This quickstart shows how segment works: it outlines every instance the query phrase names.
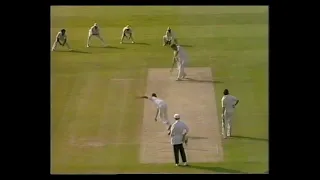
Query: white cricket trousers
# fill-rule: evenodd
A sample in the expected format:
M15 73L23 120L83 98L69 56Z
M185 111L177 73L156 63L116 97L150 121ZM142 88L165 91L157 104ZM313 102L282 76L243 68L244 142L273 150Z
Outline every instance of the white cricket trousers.
M222 121L222 133L225 137L226 134L226 136L230 136L231 135L232 119L234 112L224 112L224 119Z
M53 42L52 51L54 51L56 49L57 45L60 45L56 39L54 43ZM67 41L65 44L65 45L69 50L70 48L70 47Z
M91 39L93 36L98 38L103 44L104 45L105 45L105 41L103 39L99 34L97 35L95 35L91 33L89 33L88 36L87 42L87 46L90 46Z
M186 77L186 74L184 70L185 66L185 64L183 61L182 63L178 62L177 67L178 65L177 69L178 67L178 77L176 78L180 79L184 77L185 75Z
M168 126L172 125L171 124L168 119L167 109L167 105L163 105L159 107L159 116L162 122Z

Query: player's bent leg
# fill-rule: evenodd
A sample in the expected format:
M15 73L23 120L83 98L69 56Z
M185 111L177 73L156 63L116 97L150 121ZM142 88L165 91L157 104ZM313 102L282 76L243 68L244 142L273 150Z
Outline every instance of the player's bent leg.
M126 37L125 33L122 33L121 39L120 42L122 45L124 37Z
M103 44L103 46L106 46L106 44L103 38L99 35L97 35L97 37Z
M93 34L89 33L87 41L87 43L86 47L90 47L91 37L92 39L92 35Z
M56 40L53 44L52 48L50 49L53 51L55 51L58 43Z

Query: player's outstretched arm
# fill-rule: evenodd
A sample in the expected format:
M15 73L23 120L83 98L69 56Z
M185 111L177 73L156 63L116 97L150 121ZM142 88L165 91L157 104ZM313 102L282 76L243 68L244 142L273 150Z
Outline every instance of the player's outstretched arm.
M145 99L149 99L149 97L147 96L140 96L137 98Z

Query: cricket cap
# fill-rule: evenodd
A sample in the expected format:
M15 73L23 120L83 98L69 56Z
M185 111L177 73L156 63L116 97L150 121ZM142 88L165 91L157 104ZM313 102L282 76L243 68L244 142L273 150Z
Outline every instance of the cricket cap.
M172 116L176 119L179 119L180 117L180 115L178 114L174 114L174 116Z

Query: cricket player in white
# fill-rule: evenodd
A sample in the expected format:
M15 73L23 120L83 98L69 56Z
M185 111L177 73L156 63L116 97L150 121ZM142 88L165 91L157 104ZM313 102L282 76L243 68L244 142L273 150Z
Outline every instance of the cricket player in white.
M221 100L222 108L223 108L222 113L222 134L224 138L229 137L231 136L231 132L232 118L236 106L239 102L239 100L235 97L229 94L229 90L227 89L225 89L223 93L224 95ZM226 135L225 133L226 130Z
M157 110L154 121L155 120L156 122L157 120L158 115L162 121L166 126L167 124L168 135L170 135L170 131L171 125L170 121L168 120L167 109L168 108L166 103L161 99L159 99L155 93L152 93L151 97L145 96L138 97L141 98L148 99L150 100L156 105L157 109Z
M65 46L66 45L69 50L72 51L72 50L69 45L67 41L67 38L66 31L67 30L63 29L57 33L56 38L54 42L51 50L54 51L55 51L58 44L62 46Z
M130 40L131 38L131 42L134 43L135 43L133 39L133 33L132 29L130 25L128 25L124 27L122 32L120 44L121 43L122 45L124 37L126 37L126 39Z
M94 23L94 24L89 30L89 32L87 42L87 47L90 47L90 42L92 37L96 37L102 42L104 47L106 47L106 43L105 42L101 36L100 33L100 29L97 24L98 23Z
M170 27L168 27L164 36L163 37L163 46L170 45L173 43L177 44L177 41L175 37L173 32L172 31Z
M171 47L174 51L174 55L173 60L172 67L170 71L171 73L173 69L175 63L177 63L178 74L177 81L181 80L186 77L187 74L185 73L184 69L187 63L188 59L187 53L185 51L181 46L174 44L172 44Z

